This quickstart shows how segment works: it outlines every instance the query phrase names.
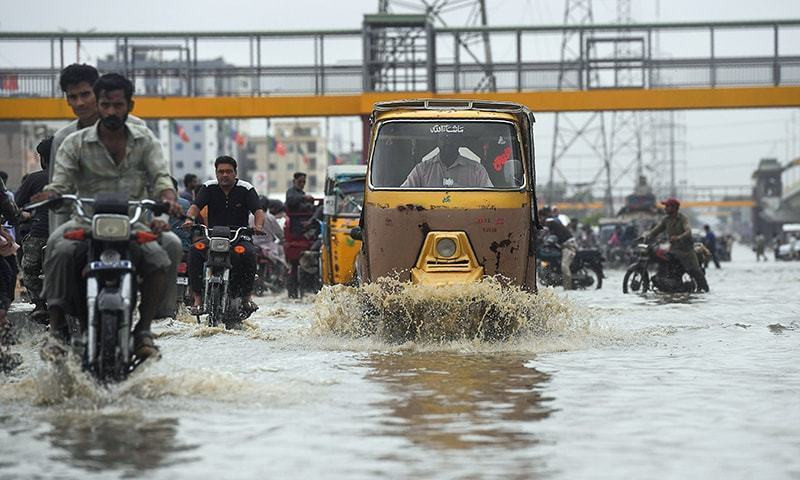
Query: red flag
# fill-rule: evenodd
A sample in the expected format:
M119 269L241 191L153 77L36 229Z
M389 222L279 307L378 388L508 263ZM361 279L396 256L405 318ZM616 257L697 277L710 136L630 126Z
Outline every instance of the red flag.
M287 147L282 142L278 141L276 141L275 148L275 152L280 156L285 156L287 153Z
M234 136L234 141L239 147L243 147L246 143L246 137L242 134L238 132L236 132Z
M18 75L7 75L0 77L2 80L2 89L12 91L17 91L19 88L18 79Z
M177 122L173 122L173 133L179 137L183 142L189 142L190 138L187 133L185 129Z

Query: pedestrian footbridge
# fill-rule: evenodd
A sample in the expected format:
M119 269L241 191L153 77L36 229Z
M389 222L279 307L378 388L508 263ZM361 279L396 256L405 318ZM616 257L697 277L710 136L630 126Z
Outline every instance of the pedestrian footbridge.
M194 32L0 32L0 50L40 52L25 58L26 65L0 68L0 120L64 119L73 117L57 86L60 69L91 54L101 71L119 71L134 81L137 95L136 114L146 118L232 118L367 115L376 101L415 97L475 98L520 102L539 112L800 107L800 20L731 22L435 28L421 15L367 15L361 29L312 31ZM481 39L484 49L476 49L474 39ZM559 58L562 51L575 54Z

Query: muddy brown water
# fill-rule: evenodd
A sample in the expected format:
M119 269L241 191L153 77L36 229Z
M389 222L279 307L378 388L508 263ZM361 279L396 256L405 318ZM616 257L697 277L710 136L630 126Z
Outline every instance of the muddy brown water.
M699 296L622 295L621 272L610 272L602 290L569 292L546 290L534 301L492 284L446 292L393 287L390 291L331 290L300 303L277 296L259 299L260 310L242 330L230 332L196 325L189 316L155 326L164 358L138 369L128 381L110 388L98 387L72 364L46 365L37 356L44 332L22 323L21 344L11 348L25 360L13 374L0 374L0 478L374 478L544 478L800 478L800 263L755 263L749 250L736 249L733 261L709 272L712 293ZM491 339L481 334L462 300L477 296L505 312L507 335ZM412 338L395 335L403 322L416 325ZM364 298L371 298L373 308L367 318L357 316ZM373 328L376 317L385 329Z

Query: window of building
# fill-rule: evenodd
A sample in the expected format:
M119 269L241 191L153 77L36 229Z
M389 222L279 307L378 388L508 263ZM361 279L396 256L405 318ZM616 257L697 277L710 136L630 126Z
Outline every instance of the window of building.
M195 161L194 164L195 169L199 169L198 170L202 168L202 162L200 161Z
M311 189L315 189L317 185L317 176L313 174L308 176L308 180L309 186Z
M184 167L184 162L182 161L177 161L175 165L177 169L183 169Z
M202 125L200 124L195 124L193 128L195 132L200 132L202 129Z
M175 150L177 151L181 151L183 148L183 143L181 142L175 144Z
M197 150L201 150L202 148L202 144L199 142L195 142L194 145L194 149Z
M286 165L287 171L293 171L295 168L295 164L293 163L287 163Z
M268 184L269 186L269 188L276 188L277 186L277 181L275 180L269 180Z
M272 171L277 169L277 165L275 163L271 162L270 162L268 166L268 168L271 172Z
M317 161L316 157L308 157L308 165L309 169L313 170L316 169L317 165Z
M307 142L306 149L307 153L316 153L317 149L317 145L315 141L309 141L311 142Z
M292 187L293 183L293 181L294 180L290 179L286 181L286 187L287 189L291 187Z

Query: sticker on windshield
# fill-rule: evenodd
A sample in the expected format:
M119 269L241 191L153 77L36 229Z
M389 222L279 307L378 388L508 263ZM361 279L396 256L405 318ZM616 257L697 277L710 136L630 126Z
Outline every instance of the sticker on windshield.
M435 125L430 128L430 132L434 134L447 133L459 133L459 134L464 132L464 126L455 124L441 124L439 125Z

